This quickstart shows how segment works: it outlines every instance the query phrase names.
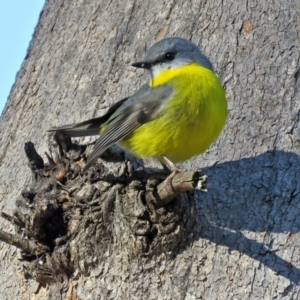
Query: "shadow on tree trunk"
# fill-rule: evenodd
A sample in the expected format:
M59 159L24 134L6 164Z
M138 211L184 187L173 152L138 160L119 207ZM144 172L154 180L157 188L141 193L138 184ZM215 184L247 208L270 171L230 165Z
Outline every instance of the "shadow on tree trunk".
M294 242L295 237L299 234L300 230L299 207L300 209L299 183L300 156L294 153L275 150L266 152L257 156L223 163L202 170L210 179L207 184L208 194L195 194L195 199L198 214L197 223L198 231L194 236L194 240L205 239L219 245L226 246L230 252L236 251L240 254L245 254L271 270L277 275L282 276L290 281L282 295L288 295L292 288L300 283L300 269L291 263L299 255L297 250L291 251L290 247ZM253 233L264 233L263 240L253 240ZM283 258L276 253L283 247L288 255ZM224 196L230 194L230 197Z

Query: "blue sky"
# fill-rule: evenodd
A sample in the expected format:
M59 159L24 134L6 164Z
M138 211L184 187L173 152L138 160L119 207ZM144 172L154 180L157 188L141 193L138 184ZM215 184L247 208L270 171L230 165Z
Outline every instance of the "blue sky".
M43 0L1 0L0 7L0 39L1 43L0 50L0 116L4 107L15 79L16 74L20 69L22 63L25 57L27 49L39 17L41 11L45 1Z

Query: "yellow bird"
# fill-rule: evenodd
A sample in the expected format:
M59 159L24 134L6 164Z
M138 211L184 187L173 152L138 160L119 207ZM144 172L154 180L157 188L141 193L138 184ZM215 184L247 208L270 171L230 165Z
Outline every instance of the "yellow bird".
M227 115L227 102L223 88L213 69L211 62L199 49L195 44L188 40L177 37L162 39L152 46L146 53L143 61L131 64L135 67L147 69L150 74L150 81L131 96L113 104L104 116L78 123L65 125L61 127L51 128L50 131L60 131L69 137L96 135L100 135L95 145L92 153L89 157L83 171L87 170L107 148L116 143L139 158L153 157L159 160L164 167L168 166L174 171L176 167L174 163L183 162L205 151L219 136L225 124Z

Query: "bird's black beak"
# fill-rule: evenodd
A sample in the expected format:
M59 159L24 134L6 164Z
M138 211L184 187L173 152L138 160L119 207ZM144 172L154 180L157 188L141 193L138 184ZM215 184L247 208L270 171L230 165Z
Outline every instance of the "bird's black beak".
M152 63L150 62L144 61L140 61L142 62L136 62L131 65L134 67L148 69L150 69L152 67Z

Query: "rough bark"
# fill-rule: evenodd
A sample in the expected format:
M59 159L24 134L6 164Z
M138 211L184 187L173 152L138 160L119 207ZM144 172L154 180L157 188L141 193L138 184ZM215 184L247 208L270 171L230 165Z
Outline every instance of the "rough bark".
M33 278L27 262L20 262L20 250L0 242L1 265L0 290L3 299L77 299L299 299L300 263L299 245L300 213L299 153L300 131L299 117L300 101L300 18L300 4L298 0L286 1L187 1L135 1L70 1L54 0L46 2L27 54L1 118L0 129L0 169L1 175L0 190L1 208L4 218L0 219L0 229L7 233L17 232L27 222L13 215L15 207L21 207L21 215L29 215L28 208L20 198L32 197L29 186L40 177L38 166L33 177L23 149L26 142L32 141L45 161L48 148L48 137L46 132L49 127L86 119L101 114L115 101L131 94L146 78L142 71L131 68L128 64L141 58L145 50L157 40L166 36L181 36L194 40L211 59L225 88L229 104L229 116L226 128L220 140L203 155L184 164L184 168L201 169L208 176L207 193L196 192L189 196L183 194L167 206L168 213L180 216L168 230L164 230L168 222L158 221L155 239L157 249L150 256L134 230L139 230L141 209L128 202L126 214L122 208L122 200L114 202L113 210L107 217L109 225L104 227L81 223L82 234L75 236L73 247L80 249L81 256L74 260L82 263L64 274L58 273L56 284L40 284ZM143 163L128 156L131 172L137 172L141 166L156 167L150 159ZM40 263L40 267L49 266L49 270L56 270L47 254ZM106 162L116 172L124 162ZM99 235L106 231L112 237L99 242ZM58 240L61 250L69 242ZM32 237L39 237L41 232L30 232ZM33 248L38 244L28 243L28 251ZM92 140L78 139L80 145ZM96 247L99 251L96 258L92 255ZM15 222L16 232L9 222ZM76 217L72 224L76 230Z

